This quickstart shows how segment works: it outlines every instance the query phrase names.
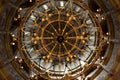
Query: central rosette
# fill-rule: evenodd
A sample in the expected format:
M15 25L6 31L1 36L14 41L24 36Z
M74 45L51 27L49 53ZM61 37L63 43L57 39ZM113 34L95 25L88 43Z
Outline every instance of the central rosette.
M41 43L44 48L44 49L48 54L56 56L62 56L66 55L71 54L71 51L75 48L74 45L76 45L77 37L77 33L74 29L73 26L65 21L54 21L50 23L45 27L43 27L41 37Z
M59 43L63 43L64 41L64 37L63 36L59 36L58 35L57 40Z

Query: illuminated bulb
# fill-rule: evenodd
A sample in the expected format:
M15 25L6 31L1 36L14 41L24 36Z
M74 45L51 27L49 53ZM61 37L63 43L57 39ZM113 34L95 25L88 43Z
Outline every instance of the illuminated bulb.
M33 37L31 39L32 41L35 40Z
M34 78L34 75L31 75L31 78Z
M83 49L80 50L83 52L85 52L85 50Z
M85 43L85 40L82 40L82 43Z
M92 23L91 19L89 19L85 22L88 24L92 24Z
M97 12L100 12L101 10L102 9L97 9Z
M75 54L74 57L77 57Z
M20 69L23 69L23 66L20 66Z
M82 66L86 65L85 64L85 62L84 61L80 61Z
M64 6L64 2L62 1L60 1L60 6L63 7Z
M53 61L51 58L50 60L51 64Z
M42 17L42 22L45 21L44 17L43 19Z
M22 9L23 8L19 8L20 12Z
M67 40L64 42L69 42Z
M101 57L103 61L104 58L105 57Z
M68 56L71 58L74 56L70 55Z
M100 65L98 65L97 68L98 70L100 67Z
M108 32L105 34L109 35L111 33Z
M96 59L93 59L92 62L96 61Z
M15 21L17 21L17 18L14 18Z
M97 9L97 12L99 12L99 9Z
M51 15L53 14L49 14L49 17L53 16Z
M106 18L103 17L100 19L104 20Z
M45 19L48 20L48 17Z
M21 15L18 15L18 19L21 18Z
M83 36L85 33L86 32L82 32Z
M66 15L66 16L70 16L68 12Z
M16 59L19 57L15 56L15 60Z
M76 12L78 12L82 9L80 7L76 7Z
M29 17L33 20L35 20L37 18L33 15L32 15Z
M38 77L36 76L33 78L36 80L38 80Z
M100 62L100 59L97 59L98 62Z
M35 34L34 32L34 36L37 36L36 32Z
M37 35L36 40L39 40L39 37Z
M37 41L34 41L34 44L37 44Z
M61 44L66 45L64 43Z
M96 17L100 17L100 14L96 14Z
M47 10L48 10L48 6L47 5L43 5L44 9Z
M43 59L47 58L45 57L47 56L43 56Z
M15 41L18 39L14 38L12 39Z
M12 37L15 37L14 33L13 35L12 33Z
M29 0L29 2L32 2L32 0Z
M82 40L83 38L83 36L78 37L80 36L76 37L79 38Z
M14 41L13 43L10 44L15 45Z
M23 60L21 59L20 58L19 63L22 63Z
M50 55L48 55L47 58L50 58Z
M76 20L76 17L73 17L73 20Z
M54 33L50 33L53 35L54 35Z
M107 44L110 44L109 40L108 42L107 40Z
M68 56L66 60L69 61L69 57Z
M108 40L106 39L108 38L104 37L105 40Z

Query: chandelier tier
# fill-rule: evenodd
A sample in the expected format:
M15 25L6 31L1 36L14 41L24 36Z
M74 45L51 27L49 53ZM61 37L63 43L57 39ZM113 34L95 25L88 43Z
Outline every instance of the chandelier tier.
M53 79L51 80L58 79L65 79L69 77L74 78L78 77L79 76L84 76L87 70L89 70L99 57L101 50L100 51L102 44L102 36L103 38L102 30L98 21L94 14L87 6L84 2L76 0L51 0L39 1L39 0L35 2L35 3L32 7L27 10L23 17L18 30L18 45L20 53L25 62L34 73L35 75L39 75L47 79Z

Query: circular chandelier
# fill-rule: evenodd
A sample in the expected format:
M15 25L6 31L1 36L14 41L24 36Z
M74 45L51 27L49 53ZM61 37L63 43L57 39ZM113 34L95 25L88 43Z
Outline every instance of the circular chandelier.
M20 25L18 32L18 46L20 51L20 55L24 58L25 62L31 69L34 72L38 75L40 75L45 78L50 79L61 79L70 78L68 77L74 78L84 74L91 65L94 64L99 56L99 53L96 52L101 45L102 36L102 32L101 27L100 27L94 14L87 6L86 4L81 1L65 0L67 1L61 0L46 0L39 2L35 3L33 7L29 8L29 9L25 14Z
M99 69L103 68L104 69L102 64L107 63L108 58L111 51L107 52L108 44L110 44L109 38L111 31L111 27L109 31L109 27L107 24L107 19L105 19L102 8L91 6L91 3L80 0L29 0L21 2L17 1L16 4L20 6L18 8L17 6L13 15L12 11L13 11L11 8L11 13L8 17L8 19L6 22L6 32L9 32L5 36L6 48L7 54L11 61L13 66L18 73L25 79L36 80L43 79L54 80L58 80L63 79L61 80L77 79L79 78L83 80L86 79L91 79L98 75ZM112 50L111 46L108 48ZM96 9L90 9L94 7ZM107 57L106 59L105 61L105 57Z

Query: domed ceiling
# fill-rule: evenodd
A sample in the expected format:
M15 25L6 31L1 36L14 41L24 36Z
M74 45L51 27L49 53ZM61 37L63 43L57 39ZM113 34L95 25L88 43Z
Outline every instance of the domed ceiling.
M119 48L120 32L119 23L120 17L119 13L120 9L119 2L118 0L111 1L113 0L1 0L0 7L0 20L1 18L0 27L0 80L120 80L120 70L119 59L120 53Z

